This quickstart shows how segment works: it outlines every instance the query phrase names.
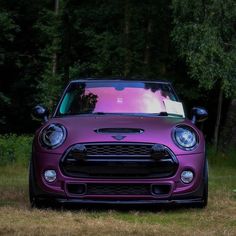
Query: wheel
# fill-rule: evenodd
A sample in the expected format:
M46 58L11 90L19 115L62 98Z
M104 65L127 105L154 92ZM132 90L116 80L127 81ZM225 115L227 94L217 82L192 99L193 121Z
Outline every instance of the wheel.
M33 167L32 159L30 160L29 169L29 196L30 206L33 208L43 208L44 204L44 202L38 198L35 194L36 185L34 176Z
M203 200L202 207L203 208L207 206L208 202L208 161L206 160L204 168L204 188L202 200Z
M36 194L36 190L40 191L40 190L37 185L35 178L33 164L32 158L31 158L29 166L29 200L31 208L37 208L42 209L46 208L57 207L57 205L53 198L46 197L42 198L39 198Z
M207 159L206 159L204 167L204 171L203 184L204 188L203 189L202 201L201 203L197 203L196 206L198 208L205 208L207 206L208 202L208 163Z

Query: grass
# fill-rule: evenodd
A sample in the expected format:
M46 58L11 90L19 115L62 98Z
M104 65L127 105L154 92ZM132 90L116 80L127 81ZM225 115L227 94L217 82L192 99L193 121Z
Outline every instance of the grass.
M97 208L91 209L59 209L55 210L47 209L43 210L31 209L28 202L27 171L26 167L18 165L8 165L10 166L0 167L0 235L174 235L236 235L236 193L233 191L236 187L236 167L210 166L209 197L209 206L205 209L174 208L152 209L142 209L138 208L118 209Z
M40 210L36 209L31 209L28 202L27 158L23 157L21 163L20 159L22 155L26 155L30 147L20 147L20 145L16 144L14 161L0 167L0 235L86 235L191 235L236 235L236 156L234 151L224 154L221 153L216 155L211 149L209 152L209 162L210 166L209 173L209 203L207 209L175 208L163 208L159 209L145 208L128 208L124 209L120 208L98 208L88 209L70 208L53 210L49 209Z

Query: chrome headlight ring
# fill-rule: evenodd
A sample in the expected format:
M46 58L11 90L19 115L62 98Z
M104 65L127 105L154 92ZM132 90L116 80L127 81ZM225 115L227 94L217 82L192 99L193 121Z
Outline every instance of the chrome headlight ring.
M172 138L175 144L180 148L184 150L189 151L196 149L199 143L199 137L196 131L191 127L187 125L179 125L175 127L172 133Z
M42 145L43 146L49 149L54 149L62 145L66 138L66 129L63 125L54 123L49 125L42 130L40 134L40 141Z

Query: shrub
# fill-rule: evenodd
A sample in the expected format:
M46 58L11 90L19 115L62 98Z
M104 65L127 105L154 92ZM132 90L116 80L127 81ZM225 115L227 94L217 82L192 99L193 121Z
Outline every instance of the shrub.
M236 148L234 147L226 147L225 151L219 150L220 151L216 151L214 147L210 146L207 149L207 155L209 162L210 165L213 166L221 166L236 167Z
M7 135L1 135L0 138L0 165L14 164L12 163L23 165L28 165L28 163L31 151L32 137L30 136L22 135L18 136L14 134L11 134Z

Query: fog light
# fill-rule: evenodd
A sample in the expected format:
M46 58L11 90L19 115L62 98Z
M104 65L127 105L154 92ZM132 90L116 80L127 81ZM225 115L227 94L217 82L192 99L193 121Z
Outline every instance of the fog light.
M47 182L52 182L56 180L56 171L54 170L46 170L44 173L44 177Z
M80 195L85 194L86 190L86 185L84 184L68 184L67 187L69 193L74 194L78 194Z
M158 185L154 184L156 185L152 185L152 193L158 195L162 195L169 194L170 190L171 190L171 186L169 185Z
M191 182L192 181L194 176L192 171L183 171L181 174L181 178L182 182L187 184Z

